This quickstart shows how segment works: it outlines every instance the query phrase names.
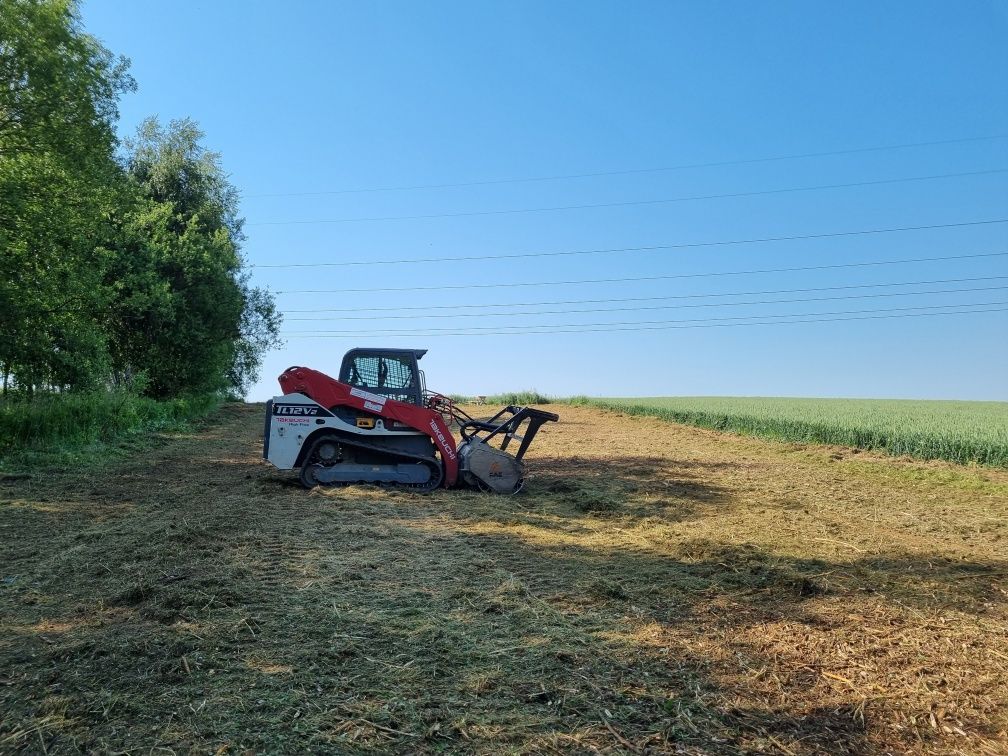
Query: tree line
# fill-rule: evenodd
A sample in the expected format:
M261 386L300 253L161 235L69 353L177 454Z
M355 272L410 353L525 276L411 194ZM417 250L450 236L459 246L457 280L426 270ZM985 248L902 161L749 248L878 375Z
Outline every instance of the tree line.
M220 156L204 147L202 130L189 118L162 125L155 117L144 121L130 139L117 139L119 97L136 89L127 58L116 56L83 29L75 0L4 0L0 5L0 364L4 395L126 388L157 399L198 393L243 393L256 376L264 353L278 344L279 315L269 292L251 285L240 250L244 238L236 190L222 168Z

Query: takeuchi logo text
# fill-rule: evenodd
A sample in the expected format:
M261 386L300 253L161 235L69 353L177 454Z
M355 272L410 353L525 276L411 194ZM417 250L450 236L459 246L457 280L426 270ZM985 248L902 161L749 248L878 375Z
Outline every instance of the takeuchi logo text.
M456 459L455 453L445 436L438 427L435 420L430 420L430 427L433 433L439 441L443 450L452 460Z

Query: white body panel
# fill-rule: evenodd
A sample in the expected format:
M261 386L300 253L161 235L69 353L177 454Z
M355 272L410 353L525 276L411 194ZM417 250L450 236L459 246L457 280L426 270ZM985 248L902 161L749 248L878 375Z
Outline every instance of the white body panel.
M315 431L326 428L336 431L358 435L363 439L385 436L407 436L426 435L418 431L408 430L387 430L380 418L376 420L374 429L359 428L335 416L331 412L303 394L293 393L274 397L268 407L269 414L265 428L264 457L277 468L287 470L294 468L305 440Z

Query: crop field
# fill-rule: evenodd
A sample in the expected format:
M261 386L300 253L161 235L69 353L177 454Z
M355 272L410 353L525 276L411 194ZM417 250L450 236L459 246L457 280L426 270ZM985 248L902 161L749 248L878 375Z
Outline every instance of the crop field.
M369 753L1004 754L1008 748L1008 470L915 460L841 447L757 439L586 406L551 405L562 419L543 428L529 452L530 479L515 498L441 489L428 496L370 486L307 491L260 459L262 405L229 404L191 431L166 433L139 452L81 469L32 468L0 479L0 753Z
M630 398L578 399L573 401L634 414L652 415L667 420L785 441L834 444L920 458L1008 467L1008 402L772 398L702 397L658 397L654 398Z

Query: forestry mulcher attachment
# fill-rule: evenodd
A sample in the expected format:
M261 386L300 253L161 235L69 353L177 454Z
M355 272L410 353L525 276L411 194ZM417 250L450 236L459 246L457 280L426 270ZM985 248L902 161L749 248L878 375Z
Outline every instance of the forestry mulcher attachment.
M558 415L528 407L508 406L488 420L474 419L443 395L427 392L417 363L427 350L401 349L353 349L344 356L338 380L306 367L290 367L278 379L284 394L266 402L263 457L281 470L300 468L300 482L309 489L318 485L362 483L395 484L422 492L463 484L498 493L513 494L522 488L526 468L522 458L543 422L558 421ZM449 426L456 421L462 440L458 445ZM514 456L506 451L511 439L521 442Z

